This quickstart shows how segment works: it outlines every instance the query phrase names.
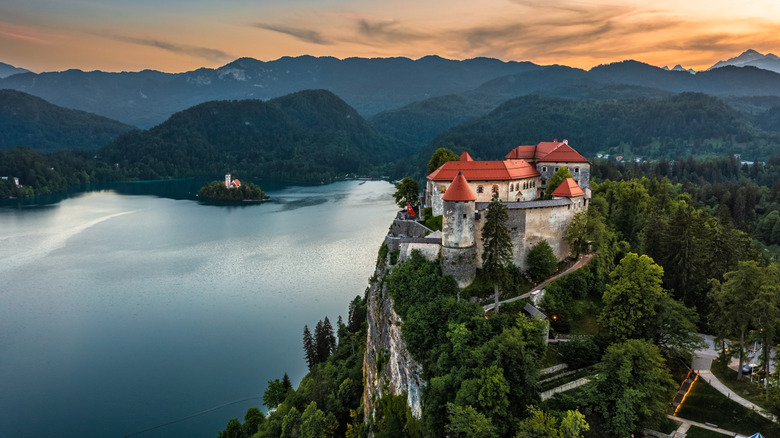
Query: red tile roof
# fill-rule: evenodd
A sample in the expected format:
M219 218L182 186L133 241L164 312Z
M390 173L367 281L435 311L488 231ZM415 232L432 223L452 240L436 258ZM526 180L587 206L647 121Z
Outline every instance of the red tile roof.
M551 195L554 197L571 197L584 196L584 192L582 190L574 180L573 178L566 178L553 192Z
M469 186L463 174L459 172L445 192L441 199L447 201L476 201L476 196Z
M430 174L427 178L433 181L452 181L459 172L462 172L464 177L469 181L515 180L540 176L539 172L527 162L523 160L505 160L503 161L451 161L444 163L441 167Z
M568 143L565 139L563 142L541 142L535 146L527 146L529 145L518 146L507 154L504 158L511 159L522 159L537 162L541 161L564 162L588 162L585 158L568 145Z
M464 151L460 156L460 161L474 161L473 159L467 151Z

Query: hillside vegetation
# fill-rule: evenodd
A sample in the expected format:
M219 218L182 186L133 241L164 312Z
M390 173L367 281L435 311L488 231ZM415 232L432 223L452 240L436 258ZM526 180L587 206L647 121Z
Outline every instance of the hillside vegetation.
M95 150L106 145L122 134L132 129L132 127L116 121L82 111L63 108L52 104L42 99L25 93L12 90L0 90L0 150L21 146L45 152L70 149Z
M420 154L429 156L437 148L446 147L455 151L468 150L477 159L500 159L510 150L519 144L535 144L542 141L569 139L574 147L585 156L591 157L599 153L654 159L692 156L697 157L743 154L744 159L766 159L775 154L780 135L756 128L745 115L733 109L718 98L697 93L681 93L666 98L592 101L577 101L529 96L512 99L485 116L442 133Z
M399 143L379 134L353 109L332 93L322 90L300 92L266 102L254 100L208 102L176 114L163 124L148 131L132 131L99 152L102 159L118 163L123 175L142 179L218 174L230 171L256 177L326 182L352 174L380 176L388 171L387 163L410 153Z

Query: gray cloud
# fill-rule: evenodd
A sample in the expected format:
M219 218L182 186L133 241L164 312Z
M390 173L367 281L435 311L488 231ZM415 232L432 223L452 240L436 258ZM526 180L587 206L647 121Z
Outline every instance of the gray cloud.
M430 35L402 28L397 22L381 21L376 21L372 22L365 19L361 19L357 21L357 30L362 42L370 44L383 43L407 43L430 39Z
M259 28L289 35L301 41L311 43L323 45L331 43L327 39L322 36L319 32L314 30L281 25L277 25L262 23L253 23L252 26Z
M117 35L103 34L104 37L129 43L154 47L174 53L187 55L197 57L212 62L222 62L226 60L230 60L235 59L235 57L223 51L216 49L195 46L179 45L164 41L153 39L141 38Z

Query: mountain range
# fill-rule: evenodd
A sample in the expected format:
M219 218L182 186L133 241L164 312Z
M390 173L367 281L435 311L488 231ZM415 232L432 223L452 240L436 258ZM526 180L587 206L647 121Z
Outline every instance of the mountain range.
M694 75L678 69L669 70L630 60L599 66L586 70L560 66L542 66L527 62L508 62L485 58L457 61L430 56L415 60L404 58L348 58L342 60L330 57L286 57L266 62L248 58L242 58L215 69L204 68L188 72L172 74L149 70L117 73L73 71L15 74L0 80L0 88L14 89L38 96L63 107L84 110L142 128L148 128L161 123L174 113L207 101L231 99L270 99L306 89L326 89L336 94L366 118L431 98L453 95L478 96L478 108L489 102L488 109L510 98L529 93L552 94L552 90L574 94L590 87L608 84L625 84L675 93L687 91L701 92L724 96L774 96L780 94L780 74L749 65L759 61L755 54L762 56L761 66L771 66L773 54L764 56L748 50L739 57L717 64L725 66ZM745 59L747 53L753 60L741 64L733 60ZM731 61L747 68L736 68Z
M30 71L25 69L16 67L12 65L0 62L0 79L8 77L17 74L26 73Z
M772 71L780 73L780 57L777 56L771 53L764 55L754 50L749 49L738 56L724 61L723 60L718 62L707 70L711 70L730 65L739 67L750 66Z

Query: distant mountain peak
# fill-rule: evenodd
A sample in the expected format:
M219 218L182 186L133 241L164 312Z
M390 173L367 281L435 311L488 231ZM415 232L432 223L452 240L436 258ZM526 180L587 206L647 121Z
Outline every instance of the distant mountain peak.
M16 74L25 73L29 73L30 71L26 69L22 68L16 67L12 65L0 62L0 79L2 79Z
M707 70L710 70L723 67L730 65L739 67L751 66L780 73L780 58L777 56L771 53L764 55L757 51L752 49L748 49L738 56L724 61L724 60L719 61Z

